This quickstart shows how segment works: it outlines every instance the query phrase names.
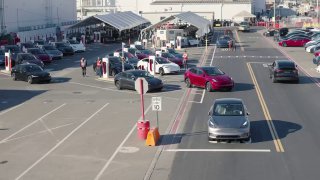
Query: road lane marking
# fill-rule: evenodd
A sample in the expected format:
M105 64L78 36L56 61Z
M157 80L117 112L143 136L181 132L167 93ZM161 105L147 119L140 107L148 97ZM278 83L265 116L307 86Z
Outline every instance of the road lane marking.
M51 114L56 111L62 107L66 105L66 103L63 104L49 112L44 115L36 120L27 125L14 133L4 139L0 141L0 143L2 143L6 141L12 137L16 135L29 127L38 122L47 116Z
M234 32L236 32L236 36L238 40L241 50L242 51L244 51L244 47L243 47L239 36L237 30Z
M282 144L278 135L275 127L272 121L272 119L265 101L259 86L254 74L251 66L250 63L247 63L247 66L251 77L254 84L256 88L255 88L261 105L262 109L268 125L269 129L271 133L274 144L277 152L284 152L284 149Z
M99 172L95 178L94 180L99 180L102 176L105 171L109 166L116 156L121 150L126 141L127 141L132 134L135 130L137 126L136 122L135 124L125 138L117 148L110 158ZM147 109L146 108L145 114L147 114L150 109L151 109L152 105L151 103ZM142 117L142 116L138 119L140 120Z
M201 105L203 102L206 90L204 88L202 95L200 103Z
M42 134L48 132L48 130L45 130L41 131L27 135L14 138L12 138L6 141L2 142L0 142L0 144L10 142L16 140L17 140L28 137L33 136L38 134ZM69 123L64 125L63 125L52 128L50 128L51 131L57 129L65 127L70 125L74 123Z
M212 57L210 64L210 66L212 66L215 54L216 50L217 47L215 46Z
M22 173L16 178L15 179L15 180L19 180L20 179L26 174L34 167L38 164L50 154L55 150L62 144L71 136L84 125L89 121L97 114L101 111L110 104L108 103L104 104L99 110L92 114L92 115L79 125L66 136L60 141L52 148L45 154L35 162Z
M168 149L164 151L171 152L271 152L271 150L269 149Z
M0 112L0 116L13 110L25 104L23 103L20 104L15 106L11 108L4 111Z

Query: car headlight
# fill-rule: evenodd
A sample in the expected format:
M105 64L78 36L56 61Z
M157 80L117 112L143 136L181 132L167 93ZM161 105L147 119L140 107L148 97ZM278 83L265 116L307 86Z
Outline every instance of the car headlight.
M209 123L208 123L210 128L217 128L217 126L210 120L209 119Z
M241 128L247 128L249 124L248 121L245 121L241 126Z
M40 76L32 75L30 76L34 78L36 77L38 77Z

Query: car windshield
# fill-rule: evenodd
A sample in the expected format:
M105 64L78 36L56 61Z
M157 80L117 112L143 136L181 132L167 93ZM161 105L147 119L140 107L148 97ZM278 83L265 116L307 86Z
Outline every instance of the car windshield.
M57 49L53 46L44 46L42 47L46 50L55 50Z
M27 65L26 67L26 71L29 72L40 72L44 70L40 67L36 65Z
M291 62L280 62L282 63L278 63L278 67L281 69L295 69L295 64Z
M45 43L44 41L35 41L35 44L42 45L46 44Z
M40 49L32 49L31 48L30 53L35 54L44 54L44 52Z
M223 72L219 69L216 67L203 67L202 69L204 70L206 74L213 76L219 75L223 75L225 73Z
M24 46L26 48L31 48L36 47L32 44L30 43L26 43L21 45Z
M130 58L135 58L133 57L135 56L130 53L125 52L124 55L125 57ZM121 53L120 53L121 55L123 54Z
M159 64L168 64L171 62L169 61L164 58L158 58L156 59Z
M135 45L136 48L140 50L143 50L145 48L141 45Z
M168 58L174 58L175 56L169 53L163 53L163 57Z
M21 58L25 60L35 60L36 58L31 54L21 54Z
M168 52L172 54L177 54L177 52L173 49L167 49Z
M216 104L214 108L213 113L216 116L244 116L244 109L242 104L238 103L218 103L220 104Z
M130 73L134 74L132 75L138 78L139 77L149 78L153 78L155 76L152 76L149 72L145 71L134 71Z
M248 24L248 22L241 22L240 25L242 25L247 26Z

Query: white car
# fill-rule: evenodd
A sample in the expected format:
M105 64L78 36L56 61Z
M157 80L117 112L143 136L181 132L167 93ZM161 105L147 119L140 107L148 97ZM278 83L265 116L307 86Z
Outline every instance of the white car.
M82 42L79 42L75 40L67 40L66 43L67 43L73 48L74 52L85 52L86 50L86 48Z
M308 46L306 49L306 53L307 52L311 53L311 49L317 46L315 45L310 45L312 46Z
M180 67L177 64L173 63L166 59L161 57L156 57L155 72L160 74L161 75L173 73L178 73L180 71ZM140 60L137 65L139 69L145 70L149 70L149 59L147 58Z

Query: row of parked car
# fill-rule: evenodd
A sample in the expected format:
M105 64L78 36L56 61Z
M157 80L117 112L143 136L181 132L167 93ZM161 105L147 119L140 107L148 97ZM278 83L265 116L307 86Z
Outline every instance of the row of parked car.
M85 46L81 43L77 41L73 40L68 40L64 42L46 42L42 40L33 42L21 43L20 46L16 45L6 45L0 48L0 65L4 65L5 53L10 51L12 58L12 66L26 62L33 63L38 65L43 68L45 63L49 63L56 59L62 59L63 56L72 55L76 52L83 52L86 50Z

